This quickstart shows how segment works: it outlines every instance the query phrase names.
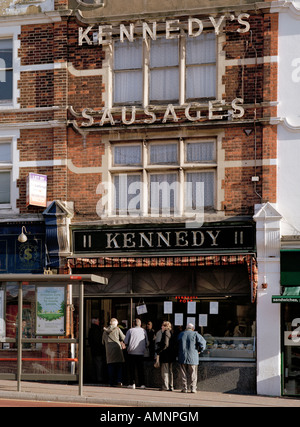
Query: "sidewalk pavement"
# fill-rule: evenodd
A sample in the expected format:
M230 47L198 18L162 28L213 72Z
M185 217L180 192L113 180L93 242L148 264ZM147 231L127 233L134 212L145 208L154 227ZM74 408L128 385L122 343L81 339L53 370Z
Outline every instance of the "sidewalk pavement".
M252 395L245 395L213 392L199 391L195 394L191 393L181 393L181 390L176 390L172 392L155 389L129 389L126 387L119 388L94 385L84 385L82 389L82 394L80 397L78 385L45 383L21 381L21 391L17 391L17 382L8 380L0 380L0 399L14 399L64 402L68 403L73 402L86 404L130 407L166 407L164 408L188 407L192 408L199 407L300 407L300 398L276 397Z

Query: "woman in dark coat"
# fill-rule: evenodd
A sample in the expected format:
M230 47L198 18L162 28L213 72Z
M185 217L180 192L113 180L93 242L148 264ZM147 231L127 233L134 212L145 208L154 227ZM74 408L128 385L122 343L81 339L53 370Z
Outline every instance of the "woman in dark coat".
M174 391L173 384L173 363L175 360L176 354L173 342L174 342L171 323L165 320L162 325L162 337L158 349L157 353L159 356L159 358L161 369L162 385L161 390L167 390Z

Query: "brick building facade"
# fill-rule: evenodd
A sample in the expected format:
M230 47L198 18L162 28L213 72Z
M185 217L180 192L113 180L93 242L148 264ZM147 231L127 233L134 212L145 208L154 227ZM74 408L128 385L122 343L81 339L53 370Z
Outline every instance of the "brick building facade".
M10 186L0 193L0 213L3 230L2 237L16 263L2 263L2 272L42 272L44 268L59 272L100 272L110 278L106 289L87 289L86 306L87 322L99 314L105 324L112 315L130 322L142 300L146 303L149 316L159 321L165 316L179 328L192 316L200 331L207 336L211 355L206 354L199 369L200 387L228 391L257 392L256 369L264 353L255 353L257 340L266 333L263 325L256 329L259 284L263 277L256 251L254 216L261 206L277 203L277 126L272 120L277 114L278 42L278 13L272 13L271 2L259 3L249 1L242 5L237 2L174 2L171 9L168 2L137 2L125 5L116 0L102 3L76 0L6 1L0 10L0 49L4 59L11 58L11 64L5 63L0 77L0 131L4 160L0 164L0 179ZM31 246L33 236L38 230L42 244L35 264L24 262L20 248L12 244L25 224ZM229 343L207 304L210 299L218 304L217 314L221 323L247 323L247 341ZM27 178L30 173L47 176L47 206L28 204ZM213 354L215 341L209 341L210 336L219 336L218 348L247 348L249 353L233 356ZM181 294L197 302L196 311L190 313L177 302ZM247 382L238 384L229 364L234 363ZM216 381L218 369L227 377L227 384ZM167 193L157 192L155 185L166 184ZM165 302L173 302L172 313L166 312ZM277 381L271 394L279 394ZM11 147L10 158L4 148ZM258 386L258 391L264 392L264 386ZM22 260L22 269L15 268ZM182 314L182 321L173 316ZM87 347L86 360L90 357Z

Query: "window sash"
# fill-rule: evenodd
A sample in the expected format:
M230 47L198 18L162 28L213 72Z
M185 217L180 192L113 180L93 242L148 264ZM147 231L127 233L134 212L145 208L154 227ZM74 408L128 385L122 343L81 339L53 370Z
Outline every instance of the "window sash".
M11 200L10 188L11 180L11 172L9 171L0 171L0 205L5 204L9 204Z
M143 93L143 67L142 63L143 59L142 41L139 39L132 42L125 40L123 43L119 41L114 43L114 103L142 103Z
M114 166L137 166L142 164L142 149L141 145L117 145L113 146L113 162Z
M214 208L214 198L215 175L215 171L199 171L197 172L187 172L186 175L185 207L187 211L191 210L195 210L201 207L210 208Z
M114 43L114 48L115 52L114 59L114 70L126 70L141 69L143 64L143 54L142 49L143 45L141 39L137 39L132 42L128 41L129 40L124 40L124 42L116 41Z
M122 174L116 174L113 176L114 192L114 204L113 206L114 210L120 214L126 214L135 212L139 213L141 208L141 198L142 182L140 174L129 174L126 173Z
M179 186L178 175L177 173L159 173L155 174L150 174L149 181L149 203L150 201L149 211L152 213L171 213L178 209Z
M3 163L11 163L11 144L9 143L0 142L0 164Z
M216 160L215 145L215 141L205 141L201 142L186 142L186 154L185 152L186 160L185 158L186 163L204 163L215 162Z
M172 68L160 69L152 70L150 74L150 102L161 102L163 101L168 102L172 101L177 103L179 99L179 71L178 67L176 68Z
M199 66L195 66L187 67L186 72L186 99L189 100L203 98L208 98L212 99L216 98L216 65L201 65Z
M150 144L149 148L150 160L150 164L178 164L178 144L170 143L172 144Z
M212 64L216 63L216 38L214 33L210 32L204 32L199 36L194 38L192 37L186 37L186 65L195 65L212 63Z
M114 78L114 104L136 103L141 104L143 97L143 75L141 70L136 70L132 71L128 71L120 72L115 73Z
M179 50L178 39L168 39L161 37L156 40L151 42L150 55L150 69L156 68L167 67L178 66L179 62Z

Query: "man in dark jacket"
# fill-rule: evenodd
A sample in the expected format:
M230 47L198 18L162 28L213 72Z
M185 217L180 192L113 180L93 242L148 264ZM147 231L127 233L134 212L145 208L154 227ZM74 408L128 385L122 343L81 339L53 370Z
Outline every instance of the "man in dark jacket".
M162 386L160 390L167 390L174 391L173 384L173 363L176 357L175 349L173 343L173 336L171 323L165 320L162 324L162 335L161 340L158 344L158 348L157 353L159 355L159 359L161 367Z
M180 370L182 381L183 387L182 392L187 392L190 387L192 393L196 393L197 387L197 375L199 360L199 353L206 348L206 341L198 332L194 331L194 324L189 323L185 331L181 332L178 337L178 343L179 347L178 356L178 361L180 365Z
M102 333L99 326L99 318L93 318L92 320L91 327L88 334L88 342L90 346L93 366L93 372L94 380L99 383L103 381L102 370L103 361L102 344Z

